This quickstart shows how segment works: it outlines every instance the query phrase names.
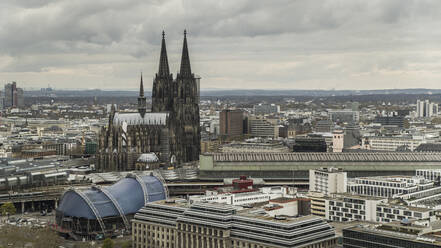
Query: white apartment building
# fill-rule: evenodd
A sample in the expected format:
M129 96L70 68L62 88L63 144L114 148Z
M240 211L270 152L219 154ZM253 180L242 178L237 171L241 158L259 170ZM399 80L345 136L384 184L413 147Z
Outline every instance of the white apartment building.
M256 191L247 192L239 193L223 193L215 191L206 191L206 195L199 195L189 196L190 203L197 202L222 203L233 205L248 205L252 204L265 202L282 197L287 198L291 198L295 197L295 192L294 188L279 186L275 187L263 187Z
M399 221L405 219L416 219L420 220L424 219L433 220L435 219L435 210L433 209L419 207L400 205L388 203L388 199L379 197L350 195L350 194L335 194L332 197L324 196L320 199L315 195L315 199L311 198L311 214L324 218L331 221L341 222L352 221L388 222L395 221ZM318 205L315 203L317 202L321 203Z
M425 179L433 181L439 181L441 178L441 169L417 169L416 172L416 176L424 177Z
M366 177L354 178L348 182L348 192L353 193L358 195L371 196L390 198L395 198L408 199L422 191L434 188L434 182L421 177L411 176L380 176L378 177Z
M310 186L309 190L313 192L320 192L326 195L334 194L339 193L345 193L347 190L347 173L340 169L334 168L319 168L321 169L309 170L309 186Z
M385 222L400 221L404 219L416 219L420 220L424 219L432 221L435 220L435 210L427 208L416 207L388 204L377 204L376 222Z
M427 139L417 139L410 137L409 138L405 137L394 137L372 136L369 137L363 137L362 142L362 147L363 149L383 151L396 151L398 147L404 146L411 151L413 151L421 144L429 143Z
M327 205L325 217L328 220L340 222L353 221L376 221L376 214L377 206L382 203L386 203L387 199L383 198L373 197L365 197L353 195L345 194L339 194L341 195L336 195L332 198L326 198Z

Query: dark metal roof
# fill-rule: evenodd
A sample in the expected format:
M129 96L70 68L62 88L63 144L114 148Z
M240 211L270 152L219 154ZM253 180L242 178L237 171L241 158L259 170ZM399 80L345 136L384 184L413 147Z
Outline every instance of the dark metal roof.
M110 186L102 188L96 187L82 191L72 189L65 192L61 199L60 204L57 210L63 213L64 216L92 219L102 218L112 216L121 216L120 211L125 215L137 213L136 212L148 202L166 199L167 193L166 187L161 179L155 176L152 175L148 176L130 176L125 178Z
M328 162L336 161L349 162L360 162L364 161L371 162L428 162L432 161L439 162L441 161L441 153L384 153L327 153L321 152L323 153L216 153L212 154L214 161L223 162L242 162L265 161L273 162L274 161L303 162L313 162L317 161Z

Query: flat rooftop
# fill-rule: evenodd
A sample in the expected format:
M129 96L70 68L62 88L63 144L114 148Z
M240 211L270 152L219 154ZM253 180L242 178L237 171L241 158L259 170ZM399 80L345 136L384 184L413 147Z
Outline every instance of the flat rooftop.
M276 218L272 217L265 213L265 210L263 209L261 203L248 208L244 207L220 203L204 203L199 202L191 204L195 206L205 207L208 209L220 209L226 211L235 211L237 216L247 217L250 218L255 218L256 220L271 221L269 222L289 224L303 221L316 219L320 219L319 217L311 215L296 217L284 216L280 216ZM156 201L152 203L149 203L149 205L154 205L171 206L176 207L185 208L189 209L191 205L187 201L183 199L178 198L174 199Z

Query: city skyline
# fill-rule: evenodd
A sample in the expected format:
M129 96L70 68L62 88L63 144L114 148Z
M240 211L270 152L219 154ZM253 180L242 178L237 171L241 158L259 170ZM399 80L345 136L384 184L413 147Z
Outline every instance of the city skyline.
M438 88L441 77L437 72L441 66L441 31L437 28L441 22L441 16L438 12L441 3L436 1L330 1L320 4L303 1L275 1L270 3L261 1L208 2L186 1L116 1L81 1L73 3L68 1L5 1L1 2L0 47L0 77L3 84L14 81L26 88L52 87L62 89L136 89L138 75L142 71L146 77L152 78L157 68L159 40L163 29L170 45L169 58L171 65L179 64L179 43L184 29L188 30L192 63L195 71L202 77L201 89L353 89ZM178 68L173 66L169 69L176 75ZM152 82L148 80L145 88L151 87Z

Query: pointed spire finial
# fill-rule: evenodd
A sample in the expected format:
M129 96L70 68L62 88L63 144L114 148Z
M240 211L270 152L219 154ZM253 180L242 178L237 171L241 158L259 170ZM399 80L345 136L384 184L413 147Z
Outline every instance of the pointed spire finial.
M162 40L160 58L158 75L160 77L169 77L170 75L168 61L166 48L165 37L165 33L163 30L162 35Z
M184 37L182 55L181 60L180 75L183 76L187 76L187 77L192 75L191 70L189 55L187 43L187 36L186 38L187 32L188 31L184 30Z
M141 71L140 86L140 91L139 95L140 97L144 97L144 93L143 80L142 72Z

